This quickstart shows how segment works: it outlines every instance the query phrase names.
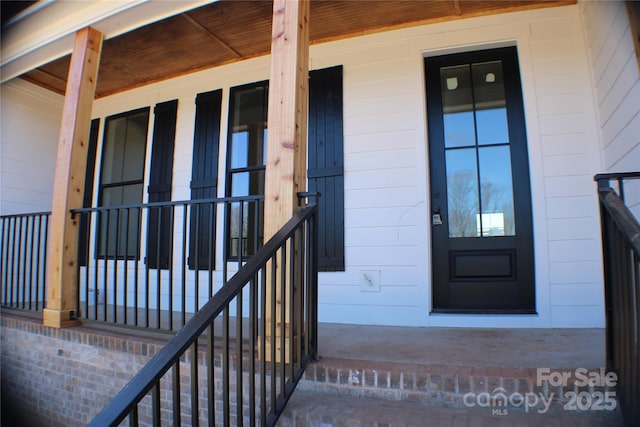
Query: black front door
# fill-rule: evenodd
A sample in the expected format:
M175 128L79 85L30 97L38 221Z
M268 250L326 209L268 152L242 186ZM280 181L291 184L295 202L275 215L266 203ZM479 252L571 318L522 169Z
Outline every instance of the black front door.
M533 245L530 189L525 126L516 48L501 48L467 53L425 58L430 161L432 253L433 261L433 312L502 313L535 313Z

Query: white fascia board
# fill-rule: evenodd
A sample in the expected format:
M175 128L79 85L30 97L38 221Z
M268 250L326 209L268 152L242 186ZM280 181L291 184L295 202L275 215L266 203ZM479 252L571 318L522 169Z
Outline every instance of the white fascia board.
M81 29L90 26L103 33L106 39L117 36L154 22L212 2L211 0L167 0L163 1L135 0L103 1L71 1L67 0L57 1L49 0L36 5L3 29L0 65L1 82L4 82L72 52L76 32Z

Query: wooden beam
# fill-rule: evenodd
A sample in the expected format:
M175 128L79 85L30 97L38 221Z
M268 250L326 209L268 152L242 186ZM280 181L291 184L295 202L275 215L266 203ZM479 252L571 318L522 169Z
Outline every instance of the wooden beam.
M103 39L103 34L92 28L85 28L77 32L69 69L57 154L53 188L53 197L49 239L47 274L48 283L47 306L43 313L43 323L47 326L59 328L73 324L76 310L78 277L77 276L78 219L72 219L69 213L71 209L82 207L88 143L92 106L95 93L97 74Z
M297 193L306 190L306 163L308 92L309 18L309 0L274 0L268 111L268 137L265 179L265 241L278 231L298 209Z

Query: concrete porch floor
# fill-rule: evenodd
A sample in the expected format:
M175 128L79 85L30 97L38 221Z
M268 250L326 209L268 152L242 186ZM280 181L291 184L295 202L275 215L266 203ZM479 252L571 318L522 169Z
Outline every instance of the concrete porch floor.
M319 328L318 348L320 357L399 363L457 365L479 367L511 367L526 368L549 367L580 367L593 368L605 366L605 329L506 329L378 326L320 323Z

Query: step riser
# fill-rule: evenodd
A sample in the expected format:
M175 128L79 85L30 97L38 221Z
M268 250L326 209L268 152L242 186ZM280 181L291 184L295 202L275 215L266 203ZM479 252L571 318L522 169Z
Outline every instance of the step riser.
M433 372L396 372L372 369L338 368L318 363L308 367L298 387L303 390L313 391L353 397L369 397L400 401L404 400L426 403L449 403L459 405L497 403L493 406L521 407L527 405L533 408L541 408L545 405L575 405L570 401L582 393L594 399L598 396L615 395L615 387L586 385L578 385L574 379L561 386L553 385L547 380L538 381L536 369L499 368L439 367L430 367Z

